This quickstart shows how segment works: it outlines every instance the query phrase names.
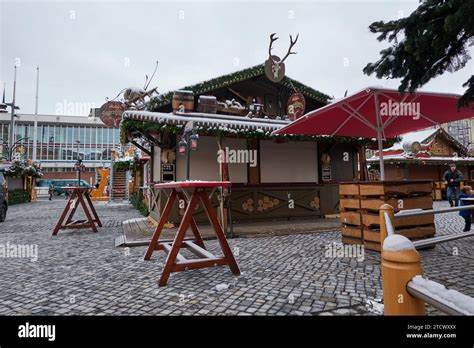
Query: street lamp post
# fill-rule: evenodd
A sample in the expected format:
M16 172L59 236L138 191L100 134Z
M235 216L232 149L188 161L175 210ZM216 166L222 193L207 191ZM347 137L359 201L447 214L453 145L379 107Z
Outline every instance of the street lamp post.
M2 139L0 139L0 145L3 146L6 144L7 146L7 158L10 162L13 158L13 153L16 148L21 145L21 142L30 138L28 137L25 137L18 139L15 143L10 146L9 144Z
M11 116L9 134L9 150L13 148L15 142L14 139L14 133L15 135L14 128L14 123L15 109L16 89L16 80L17 68L15 64L14 68L14 72L13 93L13 97L11 105L10 103L11 109ZM9 151L9 157L8 160L10 161L12 160L11 156L11 152Z
M182 138L178 145L178 153L181 155L186 156L186 180L188 181L190 178L190 159L191 151L196 151L198 147L199 135L195 132L192 120L186 124Z
M17 71L17 67L15 64L14 69L13 95L12 102L10 103L6 103L4 102L5 96L5 89L4 92L3 97L3 101L1 104L2 108L0 109L5 110L6 106L10 106L11 108L11 118L9 127L8 152L8 158L6 158L10 161L12 160L11 156L11 152L10 150L14 148L14 146L16 143L14 137L15 139L14 123L15 125L15 110L19 110L19 107L15 105L16 97L16 81ZM3 140L2 143L4 143Z
M82 164L82 159L80 155L79 156L80 146L80 141L78 140L75 142L78 144L77 153L77 160L74 166L75 171L77 172L78 182L78 187L81 187L81 172L86 170L84 164Z

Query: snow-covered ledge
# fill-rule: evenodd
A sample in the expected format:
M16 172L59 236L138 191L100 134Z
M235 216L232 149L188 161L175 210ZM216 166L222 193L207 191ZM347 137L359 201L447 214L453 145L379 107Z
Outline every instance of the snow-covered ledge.
M411 295L424 301L442 312L452 315L474 315L474 298L463 294L455 290L450 290L441 284L435 282L424 278L419 275L413 278L407 285L407 290Z
M233 116L228 115L197 113L181 113L177 114L130 110L123 113L123 118L129 118L143 121L174 125L184 125L189 121L193 121L195 125L206 127L217 127L222 129L231 131L233 130L242 129L272 132L290 123L290 121L284 120L263 119Z

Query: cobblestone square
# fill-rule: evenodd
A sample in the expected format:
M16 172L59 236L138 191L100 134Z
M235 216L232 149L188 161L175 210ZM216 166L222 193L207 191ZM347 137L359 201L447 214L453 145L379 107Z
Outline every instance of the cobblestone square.
M381 315L372 306L382 299L379 253L365 250L364 259L325 256L327 246L340 241L340 231L251 238L237 238L228 240L243 275L236 277L225 267L173 273L166 287L158 288L157 283L165 258L164 253L156 251L150 261L142 261L146 247L118 248L114 247L114 239L122 234L122 220L141 217L131 205L96 205L104 226L96 233L86 230L61 230L57 236L51 236L54 225L66 203L62 198L51 201L43 200L29 204L15 205L10 208L6 222L0 224L0 245L38 245L37 262L27 258L4 257L0 259L0 315L319 315ZM467 295L474 296L474 237L441 244L432 249L421 251L425 276ZM436 215L437 235L462 232L462 219L455 213ZM205 242L211 251L218 252L218 246L215 240ZM446 207L446 202L435 203L435 208ZM440 314L433 309L428 308L428 314Z

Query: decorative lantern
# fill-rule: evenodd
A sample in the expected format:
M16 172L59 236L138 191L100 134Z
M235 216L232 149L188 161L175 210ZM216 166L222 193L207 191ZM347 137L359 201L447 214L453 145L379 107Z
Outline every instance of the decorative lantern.
M188 143L186 141L184 137L183 137L179 143L178 146L178 153L181 155L186 155L188 146Z
M190 150L192 151L196 151L198 147L199 137L199 135L194 133L189 137L190 143Z

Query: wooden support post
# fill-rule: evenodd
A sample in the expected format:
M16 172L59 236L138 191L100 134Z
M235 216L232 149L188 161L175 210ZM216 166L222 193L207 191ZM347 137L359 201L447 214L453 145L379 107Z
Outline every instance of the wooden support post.
M415 275L422 275L421 258L414 246L412 242L402 235L392 235L387 237L382 246L382 281L384 304L384 315L419 315L423 316L425 313L425 305L423 301L414 297L407 292L407 284Z
M383 204L380 208L379 212L380 226L380 238L381 248L382 248L385 238L387 238L387 227L385 221L385 213L389 213L388 214L392 223L392 227L394 224L394 209L391 205L387 204Z

